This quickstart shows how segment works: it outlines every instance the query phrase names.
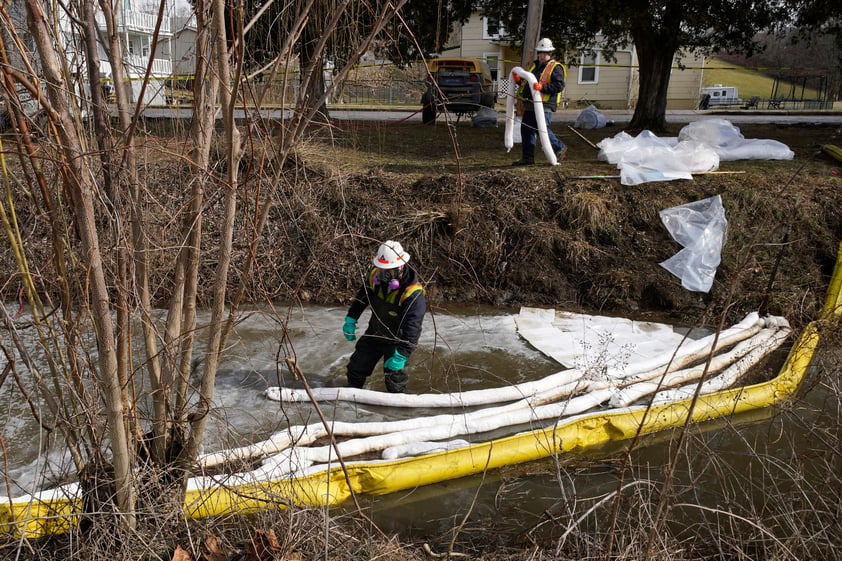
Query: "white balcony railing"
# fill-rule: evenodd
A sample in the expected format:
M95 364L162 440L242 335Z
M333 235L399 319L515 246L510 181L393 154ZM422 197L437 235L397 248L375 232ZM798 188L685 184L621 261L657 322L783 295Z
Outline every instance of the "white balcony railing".
M124 63L129 77L142 77L145 73L149 58L138 55L129 55L125 58ZM172 64L170 60L166 59L153 59L151 74L156 77L168 77L172 75Z
M121 32L130 31L148 34L153 34L157 18L157 14L138 12L126 13L118 14L118 30ZM164 17L161 23L160 31L160 35L164 36L168 36L172 34L171 29L170 18ZM105 19L102 13L96 14L97 26L101 29L105 29Z

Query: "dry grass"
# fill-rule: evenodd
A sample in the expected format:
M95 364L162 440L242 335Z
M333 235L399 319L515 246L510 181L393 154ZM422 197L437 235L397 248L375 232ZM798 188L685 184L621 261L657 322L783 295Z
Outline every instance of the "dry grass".
M572 226L577 229L581 229L596 237L606 236L610 238L617 234L617 215L612 209L612 204L603 194L590 192L577 192L566 198L562 208Z

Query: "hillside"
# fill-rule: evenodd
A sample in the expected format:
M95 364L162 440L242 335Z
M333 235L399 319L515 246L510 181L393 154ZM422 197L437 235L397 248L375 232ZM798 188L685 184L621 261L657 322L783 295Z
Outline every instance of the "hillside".
M803 92L800 85L794 85L785 81L780 82L775 90L775 79L776 71L772 69L755 69L740 65L733 61L717 57L708 57L705 62L705 70L703 76L703 86L706 87L718 84L737 87L740 97L745 100L749 99L753 96L757 96L763 99L780 96L810 99L816 98L818 94L814 87L810 87L813 81L804 84Z

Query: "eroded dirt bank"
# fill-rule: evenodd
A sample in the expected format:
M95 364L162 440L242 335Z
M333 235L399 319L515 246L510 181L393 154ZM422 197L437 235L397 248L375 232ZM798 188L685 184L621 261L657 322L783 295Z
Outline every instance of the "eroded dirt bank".
M243 283L246 302L295 301L329 304L348 302L369 265L378 242L395 238L403 243L429 289L431 306L444 301L476 302L502 306L543 305L635 316L656 314L684 322L717 317L726 309L729 322L754 309L786 316L796 326L817 316L842 234L842 177L833 174L839 163L818 155L817 145L834 137L834 128L765 127L747 132L746 137L781 138L797 152L793 161L730 162L720 168L728 173L698 176L693 180L624 186L616 179L571 179L577 175L617 174L614 167L596 161L594 149L561 129L559 133L571 148L562 167L538 165L525 170L511 168L500 156L499 130L456 128L460 159L453 160L453 142L441 128L419 126L390 135L392 131L347 129L340 137L314 138L280 169L272 169L263 152L252 147L244 160L231 285L232 295ZM681 250L659 219L659 210L720 194L729 225L722 258L711 293L690 292L658 264ZM183 161L170 157L149 159L143 175L151 196L145 209L156 302L164 304L169 295L175 249L179 244L186 184L193 179ZM44 210L19 191L16 206L32 270L46 289L55 288ZM209 189L201 304L206 304L214 272L222 187ZM5 245L0 260L5 299L19 299L21 289L13 254ZM259 210L254 200L275 188L265 231L254 235ZM586 131L594 140L620 131ZM255 256L255 272L243 273L249 255ZM104 235L107 259L115 253Z
M761 309L799 321L815 317L833 265L842 227L841 198L838 182L805 172L790 182L773 162L768 173L701 177L696 180L626 187L615 181L562 180L552 175L525 180L507 169L466 174L461 182L447 175L408 179L382 172L350 176L339 182L323 181L300 197L290 197L296 206L279 209L261 245L267 256L261 280L272 295L285 298L293 294L313 302L334 303L348 299L379 240L398 238L413 255L413 263L426 279L432 301L475 301L499 305L546 305L627 315L659 313L690 322L708 311L715 315L727 308L732 320L749 309ZM711 293L688 292L659 263L681 250L661 223L659 210L715 195L721 195L729 224L727 240ZM300 282L300 287L288 286L289 278ZM294 229L289 228L293 217L299 218Z

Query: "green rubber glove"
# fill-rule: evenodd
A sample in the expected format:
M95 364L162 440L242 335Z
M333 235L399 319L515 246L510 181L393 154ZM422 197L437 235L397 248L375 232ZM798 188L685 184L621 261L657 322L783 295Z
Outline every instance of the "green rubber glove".
M351 341L355 341L356 337L355 333L358 321L346 315L342 330L346 340Z
M392 356L385 360L384 364L384 368L388 370L397 371L395 372L402 370L406 364L407 358L401 354L396 350Z

